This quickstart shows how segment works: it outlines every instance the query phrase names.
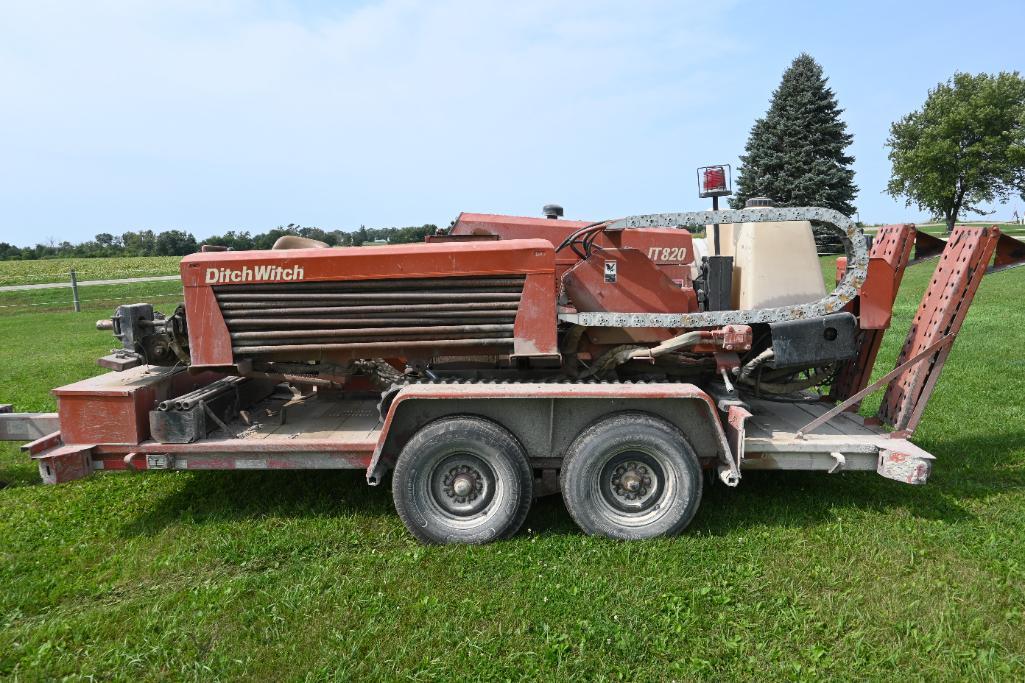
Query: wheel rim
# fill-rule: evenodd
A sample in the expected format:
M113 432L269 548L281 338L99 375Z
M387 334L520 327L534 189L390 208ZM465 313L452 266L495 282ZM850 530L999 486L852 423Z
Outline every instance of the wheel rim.
M591 485L593 500L604 509L606 515L623 526L644 526L658 520L670 511L672 504L679 495L679 488L671 462L660 452L629 448L608 453L599 467Z
M445 456L430 468L425 482L427 486L426 496L437 512L451 521L467 521L486 514L498 487L498 479L493 468L486 461L475 454L467 452L459 452Z

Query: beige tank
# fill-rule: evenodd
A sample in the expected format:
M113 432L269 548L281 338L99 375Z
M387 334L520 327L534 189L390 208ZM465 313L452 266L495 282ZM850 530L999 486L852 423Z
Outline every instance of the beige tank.
M720 255L734 257L732 305L737 310L768 308L816 301L824 297L826 292L811 225L809 221L765 222L720 225ZM714 253L713 232L710 225L706 231L706 245L709 253ZM759 208L754 200L749 200L748 210Z

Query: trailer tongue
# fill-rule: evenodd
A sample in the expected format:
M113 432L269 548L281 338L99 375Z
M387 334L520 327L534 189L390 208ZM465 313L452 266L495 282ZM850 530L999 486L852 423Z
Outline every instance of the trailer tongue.
M1008 267L1025 261L1022 245L992 228L957 228L947 241L894 370L870 387L871 370L917 235L913 226L884 226L869 250L860 229L834 211L759 207L741 211L660 214L594 223L545 219L463 214L448 234L428 238L429 244L346 249L310 248L198 253L182 260L185 303L165 318L146 304L123 306L100 327L112 329L123 347L101 362L113 371L56 389L57 415L0 414L0 437L35 440L25 446L47 483L71 482L99 470L362 469L373 486L390 472L396 507L411 533L424 542L482 542L515 534L534 497L561 491L571 514L585 532L629 540L678 533L694 518L706 479L737 487L746 470L870 471L912 485L926 482L935 458L909 442L987 266ZM848 254L839 264L836 290L821 297L783 296L758 309L733 310L737 288L751 288L756 272L743 252L743 238L764 223L827 220L839 231ZM679 225L722 224L733 255L696 255L703 245ZM855 411L862 397L885 384L886 392L877 418L863 419Z

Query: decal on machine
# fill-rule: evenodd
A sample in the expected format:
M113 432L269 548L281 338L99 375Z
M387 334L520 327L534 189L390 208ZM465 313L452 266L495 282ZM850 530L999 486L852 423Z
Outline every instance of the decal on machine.
M211 285L263 281L292 281L304 279L304 272L302 267L298 265L286 267L271 265L261 265L252 267L246 266L234 269L230 268L207 268L205 274L205 283Z
M617 262L614 260L606 260L604 263L604 281L607 283L615 283L617 279Z
M656 247L648 248L648 258L653 261L664 261L684 262L687 256L687 247Z

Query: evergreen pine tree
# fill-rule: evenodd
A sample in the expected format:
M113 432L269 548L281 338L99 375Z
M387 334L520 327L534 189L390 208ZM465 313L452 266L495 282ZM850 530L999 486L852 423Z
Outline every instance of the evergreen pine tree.
M814 206L831 208L851 217L856 212L852 202L858 191L853 181L852 157L843 153L853 140L840 116L842 112L819 64L809 54L801 53L783 74L781 84L774 92L770 106L764 118L758 119L752 128L738 172L736 193L731 201L733 208L742 208L748 198L762 196L771 198L780 206Z

